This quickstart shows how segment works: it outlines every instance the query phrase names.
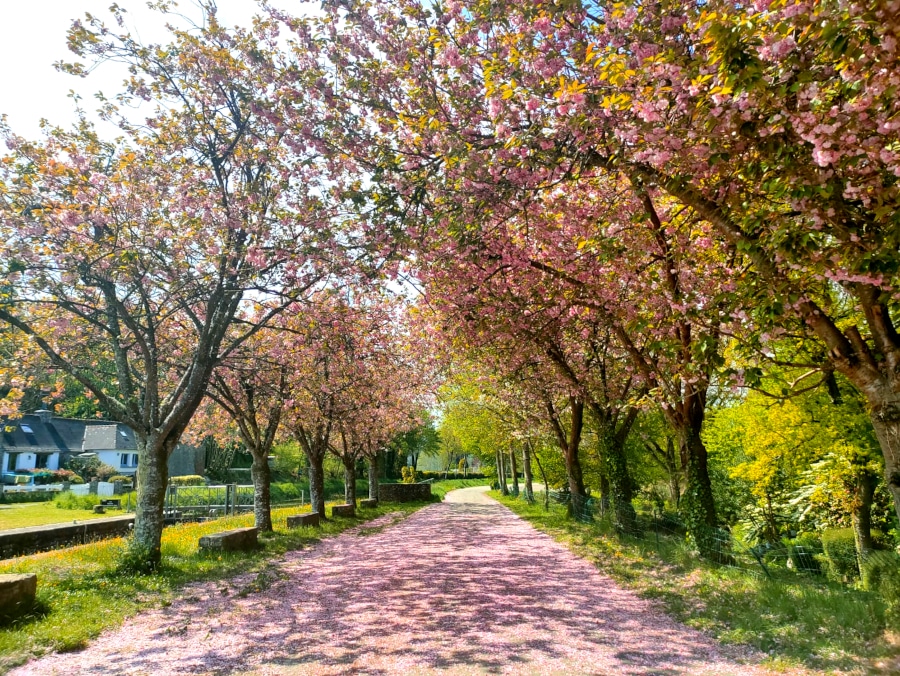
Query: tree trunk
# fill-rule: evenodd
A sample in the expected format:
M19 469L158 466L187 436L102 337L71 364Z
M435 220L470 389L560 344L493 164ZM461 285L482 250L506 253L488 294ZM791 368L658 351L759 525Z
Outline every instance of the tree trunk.
M533 456L540 472L544 486L544 503L545 511L549 510L549 484L545 473L539 457L537 453L533 453Z
M368 458L368 481L369 493L368 497L371 499L378 499L378 483L379 479L378 475L379 469L378 456L377 452Z
M669 475L672 498L676 509L680 508L681 494L681 489L679 475L679 464L675 454L674 443L671 437L667 435L666 446L666 464Z
M344 470L345 503L348 504L356 505L356 466L355 458L348 459L342 458Z
M678 476L674 471L670 475L670 491L676 511L680 507L681 495L680 482Z
M252 455L251 476L254 489L254 511L255 525L260 531L269 532L273 531L271 515L271 472L268 462L268 454L251 449Z
M871 420L880 444L885 464L885 477L886 485L892 496L896 514L900 520L900 401L881 406L881 407L871 412Z
M138 483L130 567L149 572L157 568L161 560L161 537L164 525L164 506L168 475L167 459L178 442L179 435L174 434L164 439L152 434L149 438L136 437L139 462L137 473Z
M606 474L609 478L610 491L615 526L619 531L630 534L635 534L637 530L636 512L632 504L633 497L632 482L628 469L624 445L619 443L614 432L607 430L604 443L605 449L604 453Z
M874 497L875 477L864 471L858 478L852 513L852 525L854 533L860 571L863 571L864 561L875 546L871 531L871 510Z
M583 474L579 457L579 449L577 445L571 444L565 450L564 457L569 489L572 494L582 497L586 497L586 492L583 479Z
M718 561L724 561L730 557L718 541L716 535L717 519L714 499L708 469L707 452L698 430L688 428L680 431L680 442L687 461L685 490L681 500L681 513L689 532L702 556Z
M518 474L515 451L510 450L509 454L510 462L510 469L512 477L513 486L512 491L513 496L519 496L519 489Z
M608 514L610 510L611 501L610 492L610 483L607 476L604 472L600 477L600 503L601 515L604 516Z
M525 491L524 496L528 503L534 503L531 456L529 445L524 443L523 448L523 467Z
M507 485L504 462L503 453L496 450L495 454L497 466L497 471L501 493L505 496L509 495L509 490Z
M323 466L324 454L308 455L309 473L310 495L311 506L312 512L318 513L321 519L326 518L325 507L324 484L324 470Z

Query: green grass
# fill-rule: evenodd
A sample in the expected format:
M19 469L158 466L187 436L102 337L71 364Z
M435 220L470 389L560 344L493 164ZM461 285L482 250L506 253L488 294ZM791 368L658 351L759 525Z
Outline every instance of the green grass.
M189 582L226 578L243 572L256 572L263 585L268 560L290 550L312 544L320 539L390 512L411 513L426 503L388 504L358 512L358 518L329 519L319 528L286 529L286 517L309 509L286 508L273 510L274 533L261 535L261 548L256 552L213 555L198 552L197 543L201 535L254 524L252 513L203 523L177 525L165 529L162 542L163 564L157 575L137 576L119 573L116 568L126 542L120 538L0 562L0 573L36 573L38 577L38 607L34 613L0 629L0 673L49 651L70 651L82 648L102 631L115 626L142 609L168 603L177 597L177 590Z
M451 479L438 481L432 484L432 494L442 501L447 492L461 488L489 485L490 479Z
M39 503L23 503L7 505L0 505L0 530L64 523L71 523L75 520L80 521L119 515L124 512L116 510L107 510L107 514L101 515L96 514L88 510L73 510L58 508L55 502L43 502Z
M873 594L802 575L772 581L748 571L714 566L697 558L683 540L661 537L658 544L652 533L642 540L615 537L605 523L582 524L566 518L564 506L552 505L547 513L540 504L530 505L521 499L505 497L494 491L490 494L535 526L596 565L602 571L642 596L660 601L669 614L688 625L709 633L725 643L749 645L769 655L766 665L776 670L804 667L820 670L893 673L884 663L895 660L900 652L885 627L884 604Z

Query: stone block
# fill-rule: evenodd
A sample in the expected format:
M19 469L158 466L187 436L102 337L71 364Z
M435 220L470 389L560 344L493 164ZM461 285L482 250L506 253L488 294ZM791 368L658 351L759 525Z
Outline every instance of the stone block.
M254 527L246 527L212 534L200 537L199 546L201 550L226 551L245 551L253 549L258 546L258 529Z
M314 526L319 526L320 522L320 517L318 513L313 512L311 513L287 516L287 528L293 528L305 526L311 527Z
M431 485L426 483L407 484L399 483L397 484L379 484L379 493L378 497L380 502L396 502L427 501L432 499Z
M33 574L2 574L0 578L0 617L11 618L27 611L34 606L37 584L37 576Z
M365 508L375 508L378 504L378 500L375 498L368 498L360 500L360 507Z
M341 505L334 505L332 508L332 517L355 517L355 505L351 504L343 504Z
M105 506L101 504L98 504L93 506L93 513L98 514L105 514Z

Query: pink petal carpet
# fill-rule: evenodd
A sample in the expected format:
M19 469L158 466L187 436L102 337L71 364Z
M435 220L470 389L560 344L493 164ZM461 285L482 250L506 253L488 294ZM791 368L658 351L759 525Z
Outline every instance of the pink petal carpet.
M714 640L667 617L651 603L622 588L591 565L474 488L449 493L447 502L427 507L404 519L392 514L290 555L272 563L272 584L263 591L239 594L253 582L253 575L189 586L172 606L144 612L103 635L81 652L46 656L13 671L13 675L209 674L298 675L353 674L390 675L423 674L657 674L761 674L757 654L717 644Z

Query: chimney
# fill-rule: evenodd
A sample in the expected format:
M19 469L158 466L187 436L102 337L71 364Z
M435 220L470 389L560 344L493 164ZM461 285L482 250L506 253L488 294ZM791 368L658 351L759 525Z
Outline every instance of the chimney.
M35 410L35 415L37 415L42 423L46 424L50 423L52 416L52 411L45 409Z

